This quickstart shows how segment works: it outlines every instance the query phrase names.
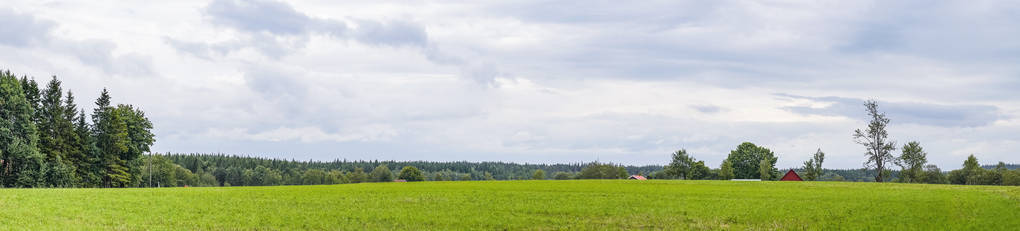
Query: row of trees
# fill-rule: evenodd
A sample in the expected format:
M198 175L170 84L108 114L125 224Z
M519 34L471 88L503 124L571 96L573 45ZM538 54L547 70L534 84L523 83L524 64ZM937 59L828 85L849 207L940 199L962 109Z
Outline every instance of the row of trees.
M704 161L698 161L684 149L679 150L672 154L672 159L669 165L665 166L663 172L653 173L649 176L653 178L664 179L687 179L691 180L714 179L720 179L724 180L735 179L754 179L771 180L779 177L779 172L775 165L778 159L772 151L767 148L758 146L749 142L744 142L735 149L731 151L727 157L722 163L719 169L711 169L705 165Z
M978 164L976 157L971 154L964 163L963 169L950 171L947 177L936 165L927 164L927 154L918 141L912 141L902 146L900 156L895 156L891 153L896 150L896 142L889 139L886 128L891 121L883 112L879 111L877 101L869 100L864 103L865 109L870 119L868 126L865 130L858 129L853 132L854 141L866 148L866 161L863 167L875 169L875 182L882 182L893 177L892 171L888 169L889 165L893 164L901 167L900 174L896 181L910 183L939 183L994 185L1017 185L1011 180L1016 171L1008 171L1005 167L1005 163L1000 162L994 171L987 171Z
M135 186L140 183L139 160L153 143L152 124L141 110L129 105L112 105L108 90L103 89L90 116L84 110L77 107L73 93L62 89L61 82L55 76L41 89L36 81L25 76L19 78L6 71L0 71L0 187L124 187Z

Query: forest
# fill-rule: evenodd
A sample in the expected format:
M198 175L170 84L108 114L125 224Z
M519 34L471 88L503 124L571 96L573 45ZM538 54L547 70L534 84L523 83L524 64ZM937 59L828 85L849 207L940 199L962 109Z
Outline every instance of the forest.
M711 168L682 149L672 154L669 165L628 166L606 163L535 164L499 162L368 161L362 160L304 161L217 154L150 154L150 147L155 141L152 124L142 110L128 104L112 105L110 92L103 88L90 115L77 106L73 93L62 89L61 82L54 76L43 86L27 76L18 77L2 70L0 76L0 187L163 187L305 185L375 182L387 182L396 180L419 181L618 179L639 175L654 179L714 180L745 179L777 180L782 174L775 166L778 156L767 148L748 142L737 145L718 168ZM926 162L926 153L918 142L910 142L902 147L903 154L892 156L893 143L888 142L883 128L890 121L877 111L877 103L869 101L865 105L872 119L866 132L858 131L854 137L870 151L868 165L860 169L823 169L824 153L819 149L801 168L793 169L807 180L838 181L889 181L909 183L1001 185L1020 185L1020 170L1001 162L993 166L981 166L972 154L959 169L946 172ZM888 168L889 163L902 167L898 170Z

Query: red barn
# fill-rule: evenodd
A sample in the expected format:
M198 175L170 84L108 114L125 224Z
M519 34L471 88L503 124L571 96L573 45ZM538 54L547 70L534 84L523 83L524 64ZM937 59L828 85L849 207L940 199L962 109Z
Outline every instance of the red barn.
M799 177L799 175L791 169L779 180L782 181L803 181L801 177Z
M643 176L639 175L631 175L628 179L641 180L645 180L647 179Z

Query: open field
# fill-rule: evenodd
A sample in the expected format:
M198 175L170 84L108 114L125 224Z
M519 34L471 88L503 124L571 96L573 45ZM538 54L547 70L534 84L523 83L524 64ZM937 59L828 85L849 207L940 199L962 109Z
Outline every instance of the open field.
M124 189L0 189L0 229L54 230L59 229L181 229L245 229L276 230L309 229L350 230L373 229L509 229L513 230L588 229L831 229L998 230L1015 230L1020 224L1020 187L814 182L647 181L601 180L550 181L489 181L455 182L374 183L316 186Z

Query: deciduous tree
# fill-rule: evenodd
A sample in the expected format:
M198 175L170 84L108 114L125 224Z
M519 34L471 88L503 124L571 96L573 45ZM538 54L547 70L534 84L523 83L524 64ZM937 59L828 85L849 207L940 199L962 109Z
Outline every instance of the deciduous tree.
M400 172L398 178L399 179L405 180L410 182L417 181L424 181L425 176L424 175L422 171L417 168L413 166L405 166Z
M924 166L927 162L926 156L927 154L917 141L912 141L902 147L902 154L896 162L902 169L900 173L900 177L903 182L914 183L925 182L924 178L926 174L924 172Z
M805 162L803 167L805 172L804 179L809 181L813 181L817 180L822 176L823 172L822 164L824 160L824 153L822 150L818 149L811 159Z
M374 182L388 182L393 181L393 175L391 170L384 164L376 167L370 174L370 180Z
M893 162L894 158L890 151L895 150L895 142L889 141L886 127L890 121L885 114L879 111L877 101L871 100L867 100L864 105L868 114L871 119L867 129L863 130L859 129L855 130L853 135L855 142L866 147L866 153L867 159L863 167L876 169L877 174L875 177L876 182L883 182L885 177L883 173L885 172L887 164Z
M534 180L545 180L546 178L546 172L540 169L539 170L535 170L533 174L531 179Z
M732 162L728 160L724 160L720 167L720 178L723 180L727 180L734 179L734 170Z
M737 147L736 149L731 151L727 158L733 165L735 176L735 178L742 179L758 179L762 178L760 166L761 162L765 160L770 168L766 177L779 174L778 169L774 168L777 159L772 151L764 147L760 147L750 142L744 142Z

